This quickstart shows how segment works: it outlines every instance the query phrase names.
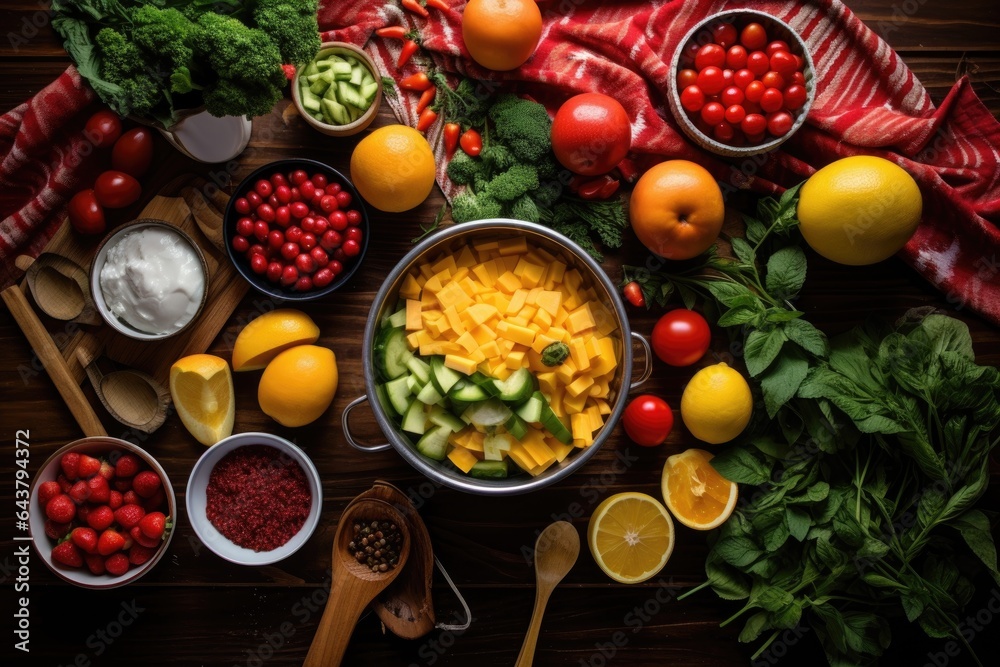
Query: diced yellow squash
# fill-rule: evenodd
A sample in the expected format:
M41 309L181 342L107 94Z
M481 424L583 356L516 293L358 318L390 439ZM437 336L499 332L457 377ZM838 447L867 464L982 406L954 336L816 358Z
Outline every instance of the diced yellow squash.
M477 365L488 360L484 352L478 347L469 353L468 358L474 361Z
M411 331L421 330L423 327L423 320L421 316L421 305L420 301L409 299L406 302L406 319L405 324L406 330Z
M574 268L566 272L563 279L563 282L570 291L575 292L579 291L583 281L583 277L578 270Z
M585 412L582 412L571 415L571 427L573 438L576 439L586 440L592 438L592 427L589 415Z
M468 450L462 447L455 447L448 453L448 457L451 462L464 473L468 473L478 460L474 454Z
M518 312L516 317L525 321L526 323L531 321L534 317L538 309L530 305L526 305Z
M541 333L537 335L531 347L532 350L539 354L550 344L559 340L551 335L551 328L545 333Z
M527 239L523 236L514 237L500 240L498 246L499 252L501 256L506 256L523 254L528 252Z
M593 443L582 439L573 439L573 447L581 449L588 447Z
M520 311L525 306L528 293L528 290L521 288L515 290L511 296L507 307L504 312L509 315L514 315Z
M457 265L455 255L450 253L446 253L435 263L432 266L434 273L438 273L444 270L448 270L450 274L454 274L457 270Z
M541 290L536 297L536 302L539 308L544 310L553 317L557 315L562 303L562 293L557 291L547 290Z
M534 373L542 373L551 370L551 367L545 365L542 360L541 354L532 349L526 353L527 365L528 369Z
M490 304L482 303L478 303L469 307L465 312L472 324L470 328L473 328L484 323L497 314L497 308Z
M607 336L617 330L617 326L613 314L600 302L595 300L590 302L592 312L596 325L598 333L602 336Z
M453 281L457 283L468 296L474 301L475 297L480 291L477 287L477 283L471 278L467 276L463 276L461 279L453 278Z
M570 333L565 329L560 326L554 321L552 326L547 333L553 338L568 344L571 339Z
M502 361L492 366L490 375L502 381L507 379L511 375L513 371L505 365L503 361Z
M617 365L617 355L614 340L609 337L603 337L598 340L599 354L597 358L592 364L591 372L595 377L601 375L605 374L615 369Z
M456 307L452 305L444 309L444 315L447 319L448 323L456 338L466 332L467 328L462 320Z
M584 374L578 377L569 384L567 385L566 390L569 395L575 397L586 393L588 397L589 395L588 391L594 383L593 379L588 375Z
M521 327L525 327L529 324L529 320L523 317L517 316L513 317L508 317L505 323Z
M523 286L521 282L511 271L506 271L501 275L499 276L496 283L503 292L507 294L512 294Z
M566 323L566 328L571 334L575 335L595 327L596 325L588 303L585 303L569 313Z
M480 348L486 359L495 359L501 357L501 354L499 346L495 340L480 346Z
M419 272L423 275L425 279L428 279L435 274L430 263L425 263L418 266Z
M585 403L590 396L585 392L575 396L571 395L567 388L567 390L563 398L562 405L565 413L569 415L580 412L584 409Z
M582 338L574 337L569 344L571 355L574 362L580 371L585 371L591 368L589 356L586 351L586 346Z
M589 357L592 360L599 358L601 350L598 342L599 338L591 334L586 334L581 337L585 340L586 349Z
M544 372L536 375L536 378L539 384L539 390L544 394L551 395L555 392L556 388L557 379L554 372Z
M600 381L595 381L589 392L589 395L595 398L606 398L609 394L609 382L605 379Z
M496 340L497 336L496 332L492 329L481 324L470 332L480 346L487 344L488 342Z
M424 289L433 293L437 293L443 287L440 276L436 274L427 279L424 285Z
M539 326L539 331L544 332L552 325L552 317L545 309L538 309L531 321Z
M549 448L553 453L557 462L561 463L568 455L574 449L572 445L563 443L552 437L547 437L545 441Z
M484 452L484 444L485 434L474 429L471 429L469 436L464 445L465 448L471 451L478 452Z
M595 398L593 399L599 410L600 414L603 416L609 415L612 411L610 404L605 400L601 398Z
M420 332L414 332L407 335L407 340L408 344L411 349L416 349L420 347L420 342L419 333L427 333L422 331Z
M524 448L533 459L536 465L545 465L549 464L555 459L555 455L545 442L540 432L533 428L529 430L529 435L521 443ZM534 436L531 434L538 434Z
M499 243L495 241L482 241L474 243L473 247L477 252L482 253L498 249Z
M499 269L504 272L508 271L512 273L519 260L519 255L502 256L498 255L498 266L502 268Z
M508 354L516 348L517 344L511 341L504 339L499 339L498 344L500 347L502 354Z
M525 449L521 443L515 442L511 447L508 454L513 461L521 468L529 472L537 465L533 458Z
M473 300L462 288L460 284L453 281L449 281L435 295L444 308L455 306L458 310L462 310L473 304Z
M565 386L571 383L577 370L575 364L571 358L567 358L556 370L556 376Z
M399 293L400 298L418 300L420 295L421 287L412 274L407 274L405 277Z
M509 340L526 345L530 346L535 338L535 332L528 328L511 323L507 321L501 321L497 326L496 333Z
M585 413L589 416L591 423L591 430L595 431L602 427L604 422L603 417L600 412L598 406L591 401L588 401L588 404L585 409Z
M556 284L562 283L564 279L567 267L566 264L560 261L553 261L549 266L548 279L552 280Z
M498 276L495 261L491 260L477 264L472 267L472 271L484 285L492 287L495 283Z
M450 326L447 321L447 319L442 317L437 319L428 319L426 313L424 313L424 328L435 338L439 338L443 336L445 332L450 331Z
M524 353L519 350L516 352L511 352L504 361L505 365L512 370L516 370L524 365Z
M455 342L464 348L469 353L471 353L479 348L479 344L470 332L467 331L459 337Z
M457 258L456 263L459 268L471 268L477 263L477 259L468 245L464 245Z
M476 370L477 366L476 362L466 357L462 357L454 354L447 354L445 357L445 366L452 369L467 375L472 375Z

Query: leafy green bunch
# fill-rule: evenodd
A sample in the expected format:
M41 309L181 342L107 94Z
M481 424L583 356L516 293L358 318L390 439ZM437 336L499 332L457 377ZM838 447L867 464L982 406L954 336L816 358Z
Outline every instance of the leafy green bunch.
M603 257L597 248L597 243L609 248L620 248L627 223L623 200L586 201L570 195L559 180L562 171L551 150L551 121L544 105L509 94L502 94L481 102L486 114L472 107L462 110L467 117L477 118L484 115L484 147L479 157L472 157L460 151L450 161L447 172L453 182L468 187L453 200L452 217L458 223L485 218L508 217L544 224L567 236L601 262ZM458 86L466 85L464 79Z
M764 409L738 443L721 452L711 463L724 477L744 485L741 503L728 521L711 534L705 584L723 599L744 601L744 606L725 624L749 613L739 639L750 642L770 632L758 655L783 631L808 622L821 642L831 666L870 665L890 645L890 619L916 622L929 637L965 640L957 623L974 590L972 577L984 568L1000 584L989 516L973 506L987 489L989 452L1000 440L1000 371L976 364L968 328L959 320L922 309L909 312L895 324L873 321L829 341L790 304L804 283L807 264L798 243L795 190L778 200L762 200L756 218L748 218L746 239L732 239L733 258L720 257L714 249L695 266L677 273L646 273L629 266L648 298L661 303L676 293L690 305L702 297L713 317L743 344L744 359Z
M66 47L80 71L104 102L120 114L150 117L169 127L178 120L178 111L205 107L212 115L263 115L280 99L285 80L281 64L301 64L313 58L320 45L316 20L317 0L153 0L145 3L132 0L53 0L53 27L62 35Z

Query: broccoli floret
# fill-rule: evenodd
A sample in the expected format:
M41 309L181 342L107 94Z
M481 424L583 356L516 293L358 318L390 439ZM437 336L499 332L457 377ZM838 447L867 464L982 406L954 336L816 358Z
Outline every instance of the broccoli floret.
M277 0L260 0L254 12L254 19L259 29L266 33L278 47L285 63L304 64L311 60L319 50L321 45L317 23L317 0L299 0L292 2Z
M558 341L550 344L543 349L541 356L541 360L544 365L550 367L560 366L570 354L569 346L563 342Z
M534 192L534 196L537 203L545 208L553 205L558 200L562 193L564 187L557 181L547 181L540 184L538 189Z
M540 212L534 200L528 195L524 195L514 201L509 210L509 217L530 222L540 222Z
M503 171L514 165L518 160L507 147L498 143L494 142L484 148L481 154L481 159L490 166L490 168L496 171Z
M149 113L164 100L159 83L144 70L145 59L139 48L129 41L119 32L111 28L102 28L96 36L95 43L101 55L101 75L108 83L119 86L123 93L116 106L116 111L123 116L133 114L141 115Z
M483 168L482 161L475 159L463 152L457 152L448 164L447 170L447 174L452 181L459 185L465 185L472 184L476 176L482 172Z
M186 93L202 87L192 78L193 52L191 44L197 29L196 25L177 9L160 9L151 5L144 5L132 10L133 29L132 37L135 44L144 51L146 59L157 71L158 78L169 81L169 88L176 93Z
M499 174L486 185L485 192L496 200L505 202L514 200L529 192L533 191L539 187L537 172L533 166L524 164L515 164L508 170Z
M470 222L468 221L500 217L502 211L502 205L494 199L486 195L468 191L455 197L452 203L452 218L457 223Z
M538 170L539 178L542 180L553 180L558 178L563 168L556 161L551 154L544 157L536 166Z
M497 103L490 109L490 116L494 123L496 134L517 158L525 162L538 163L551 151L551 141L550 137L551 121L544 106L538 103L522 99L510 94L504 94L499 97Z

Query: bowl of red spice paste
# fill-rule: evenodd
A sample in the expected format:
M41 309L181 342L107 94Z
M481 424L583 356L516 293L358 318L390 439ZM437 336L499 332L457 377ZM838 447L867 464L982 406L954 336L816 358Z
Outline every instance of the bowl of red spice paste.
M265 565L283 560L301 548L313 533L319 521L322 503L322 492L318 472L308 456L294 444L282 438L265 433L251 432L230 436L208 449L196 463L189 479L186 496L187 513L197 536L212 551L225 560L241 565Z

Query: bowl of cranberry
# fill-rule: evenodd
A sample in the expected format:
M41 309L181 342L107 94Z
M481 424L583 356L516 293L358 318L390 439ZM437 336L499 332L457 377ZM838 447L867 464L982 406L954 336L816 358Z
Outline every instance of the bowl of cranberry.
M199 539L215 554L232 563L255 566L271 564L289 557L304 545L317 527L322 507L322 488L318 472L308 456L298 447L285 439L266 433L248 432L227 437L206 450L193 467L186 490L186 507L189 520Z
M50 456L36 475L30 490L29 525L35 548L52 573L73 584L90 589L108 589L131 583L149 572L166 552L176 526L176 498L168 477L158 462L140 447L119 439L103 436L81 439L66 445Z
M255 170L239 184L225 211L223 228L226 247L230 258L239 273L256 289L278 299L293 301L313 300L334 292L346 283L358 268L368 247L369 225L367 213L359 194L347 178L324 163L306 159L286 159L270 163Z
M703 148L724 156L741 157L763 153L775 149L795 133L804 122L815 95L813 63L805 43L787 24L765 13L746 9L722 11L695 25L679 44L671 63L671 79L668 100L672 113L686 135Z

